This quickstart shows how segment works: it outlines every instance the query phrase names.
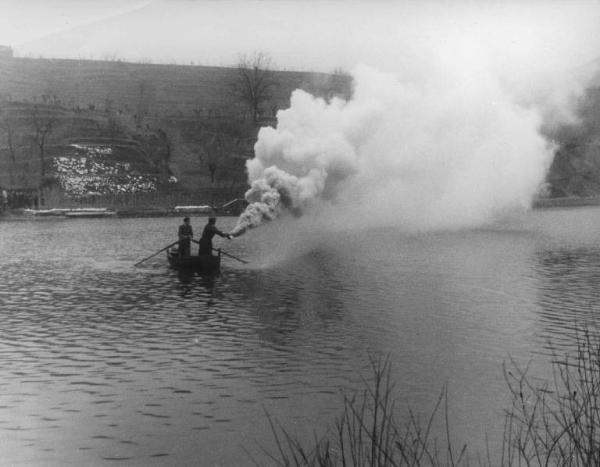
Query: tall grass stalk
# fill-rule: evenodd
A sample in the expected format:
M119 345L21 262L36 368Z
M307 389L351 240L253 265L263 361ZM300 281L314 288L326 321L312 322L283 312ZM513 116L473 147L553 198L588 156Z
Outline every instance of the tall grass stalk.
M511 370L505 369L505 377L510 392L512 404L506 413L504 440L503 465L568 466L600 466L600 340L597 333L592 334L588 329L577 333L577 348L574 356L566 356L559 360L555 354L553 366L553 382L537 384L512 361Z
M343 412L329 431L322 438L316 437L307 447L268 416L276 443L276 453L265 451L274 465L288 467L402 467L406 466L451 467L478 465L487 467L506 466L600 467L600 335L586 330L577 333L576 351L561 358L554 354L552 380L540 382L528 375L529 367L521 368L513 359L503 366L510 402L505 412L503 436L493 457L486 445L485 456L470 457L466 444L457 449L452 443L447 388L443 388L429 417L423 420L410 409L401 424L398 418L389 358L371 358L373 377L371 381L365 381L365 390L344 396ZM433 428L441 419L445 428L445 435L441 440L433 436Z
M344 406L342 414L336 421L334 428L321 438L316 437L309 447L304 446L298 439L292 436L281 426L274 423L271 417L267 415L275 439L276 453L264 451L275 465L289 467L331 467L335 466L374 467L417 466L425 465L438 466L455 466L466 465L467 453L466 445L456 452L450 440L450 427L448 421L448 396L446 388L443 389L429 418L424 424L413 411L409 411L407 420L404 426L400 425L396 418L396 402L394 398L394 385L391 379L391 365L389 357L384 359L371 358L373 377L372 381L366 382L364 391L344 395ZM436 419L440 414L442 406L446 429L446 438L441 449L437 439L432 438L432 428Z

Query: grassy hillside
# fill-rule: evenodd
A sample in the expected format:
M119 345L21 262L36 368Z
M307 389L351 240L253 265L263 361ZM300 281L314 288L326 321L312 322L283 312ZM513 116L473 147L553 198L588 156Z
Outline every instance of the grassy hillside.
M246 189L245 162L252 155L258 127L273 123L276 110L289 106L289 96L294 89L303 88L316 94L349 93L349 78L336 75L273 71L272 76L275 83L267 100L261 104L259 120L255 121L247 104L236 96L234 83L238 75L238 68L141 64L110 61L39 59L0 57L0 187L11 190L26 190L43 194L44 201L62 204L72 202L137 203L212 202L216 203L241 196Z
M0 55L0 188L32 192L51 203L166 204L179 203L198 204L223 202L243 195L246 188L245 161L252 156L258 127L273 124L276 110L288 107L291 92L299 87L322 97L334 94L349 95L351 82L347 76L312 73L273 71L274 86L269 99L262 103L259 121L254 121L251 109L236 94L232 85L238 73L237 68L143 64L109 61L18 58ZM579 122L545 131L547 138L557 143L557 151L548 178L548 195L552 197L600 196L600 87L591 87L579 104ZM50 127L44 135L44 126Z
M54 59L6 58L0 60L0 95L18 101L41 102L44 97L60 102L64 106L71 109L111 109L133 115L140 114L157 118L168 116L188 116L198 113L205 117L245 112L244 105L233 98L230 85L236 76L237 68L143 64L109 61ZM335 77L321 73L274 71L277 84L265 111L271 115L273 108L287 108L291 91L300 88L327 93L335 84Z

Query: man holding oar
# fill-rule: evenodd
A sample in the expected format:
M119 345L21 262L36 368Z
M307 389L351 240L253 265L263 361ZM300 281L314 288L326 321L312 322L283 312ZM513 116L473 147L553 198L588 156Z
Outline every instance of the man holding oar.
M212 254L213 247L212 244L212 238L216 235L226 238L231 239L233 235L220 231L216 226L216 217L212 216L209 217L207 225L204 227L203 232L201 238L199 242L199 255L206 254Z
M189 217L185 217L183 220L183 224L179 226L178 232L179 244L179 253L180 257L190 256L191 248L191 241L193 237L193 231L191 226Z
M193 232L191 227L189 218L184 218L184 222L180 227L178 232L179 240L165 247L153 254L136 263L135 266L139 266L140 264L179 243L179 254L181 258L190 256L190 243L193 242L200 245L199 251L199 255L212 255L213 248L212 243L212 238L216 235L230 239L234 236L229 233L225 233L219 230L216 226L216 218L211 216L203 231L201 239L199 242L193 239ZM248 261L242 259L219 249L219 256L224 255L248 265Z

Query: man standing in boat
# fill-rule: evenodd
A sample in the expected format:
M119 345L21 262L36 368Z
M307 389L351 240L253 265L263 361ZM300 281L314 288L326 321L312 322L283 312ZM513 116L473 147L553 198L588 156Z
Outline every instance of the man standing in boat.
M199 255L208 254L212 254L213 247L212 244L212 238L216 235L226 238L231 239L233 235L220 231L216 226L216 217L213 216L209 217L207 225L204 228L201 238L199 242Z
M180 257L190 256L191 248L191 241L193 237L193 231L191 226L189 217L185 217L183 220L183 224L179 226L178 232L179 244L179 253Z

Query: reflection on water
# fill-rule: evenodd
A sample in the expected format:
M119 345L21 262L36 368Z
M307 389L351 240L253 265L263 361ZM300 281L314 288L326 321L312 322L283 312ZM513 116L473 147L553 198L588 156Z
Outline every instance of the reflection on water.
M123 219L0 223L0 358L0 439L4 464L95 465L124 461L129 465L248 465L248 453L259 456L258 445L273 446L265 410L299 436L311 438L315 429L322 429L340 413L342 389L361 387L363 377L369 377L369 352L391 354L400 403L427 413L445 383L450 385L452 419L458 436L477 446L486 432L492 437L502 430L498 418L506 394L501 365L509 356L525 362L549 355L549 343L564 349L572 348L576 323L596 325L597 285L600 272L600 246L595 245L600 219L597 210L535 212L516 226L410 237L392 229L339 233L332 239L318 238L262 262L268 230L258 230L222 246L235 255L251 260L248 266L224 258L221 273L207 277L170 270L161 254L136 269L133 264L172 241L176 228L172 219ZM227 230L234 219L219 220Z
M554 347L573 347L576 343L574 336L576 332L586 328L595 329L600 329L600 317L598 305L600 301L600 246L584 246L569 248L544 249L536 253L536 270L539 281L538 288L540 309L539 313L543 327L543 333Z

